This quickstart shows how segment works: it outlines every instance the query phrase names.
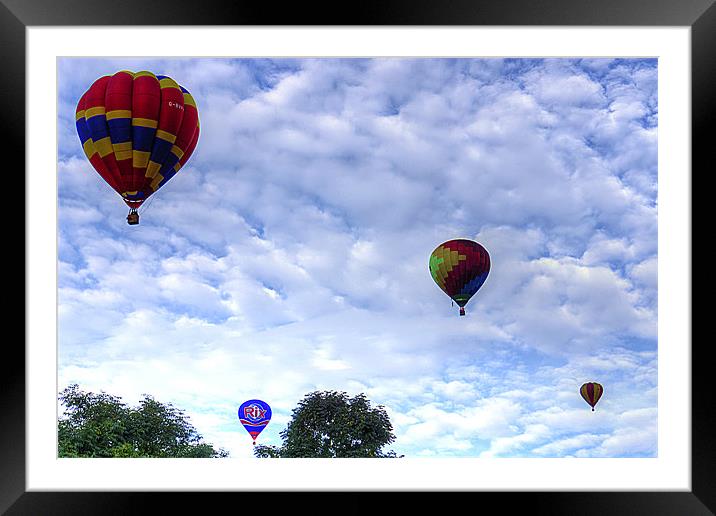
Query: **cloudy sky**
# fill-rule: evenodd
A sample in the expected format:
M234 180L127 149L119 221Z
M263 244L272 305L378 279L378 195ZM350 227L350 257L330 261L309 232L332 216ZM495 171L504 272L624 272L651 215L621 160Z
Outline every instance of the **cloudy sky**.
M109 392L134 405L145 394L183 409L206 440L240 458L252 458L251 438L237 421L237 408L246 399L261 398L271 405L274 417L258 441L276 446L296 404L314 389L361 393L387 410L398 439L388 448L410 457L653 457L657 455L657 67L656 59L109 59L63 58L58 61L58 180L59 298L58 391L75 382L85 390ZM127 207L86 161L73 123L77 100L97 77L123 69L169 75L193 94L199 109L202 136L189 163L140 210L141 224L128 226ZM477 240L489 250L493 267L462 318L428 273L428 256L439 243L459 236ZM594 413L580 396L579 386L597 380L606 390Z

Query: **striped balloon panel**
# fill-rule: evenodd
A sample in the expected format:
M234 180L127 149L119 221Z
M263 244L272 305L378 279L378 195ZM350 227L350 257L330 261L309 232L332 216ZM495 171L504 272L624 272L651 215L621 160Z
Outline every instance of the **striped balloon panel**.
M85 116L85 112L87 92L80 99L76 111L76 128L85 154L93 167L110 186L118 192L121 188L114 176L105 165L94 142Z
M189 92L181 88L184 106L184 112L181 127L177 134L175 142L171 147L168 154L163 160L162 165L158 172L152 179L151 186L156 191L170 179L171 179L192 154L198 140L199 130L199 125L198 112L195 101Z
M131 189L133 180L131 119L132 113L132 94L133 74L126 72L119 72L109 78L105 95L106 120L115 160L119 170L119 182L122 186L122 190Z
M124 70L96 80L78 103L76 120L78 134L91 164L131 208L137 208L185 164L198 140L199 125L196 104L190 94L169 77L156 75L148 71L133 72ZM191 105L187 106L187 97Z
M118 166L113 150L108 126L106 118L105 96L110 77L106 76L95 81L86 93L84 115L91 138L102 162L103 162L104 168L108 170L116 184L122 185Z
M247 420L240 419L240 423L245 427L247 431L252 437L254 441L267 425L270 421L265 421L258 423L253 423Z
M590 406L594 407L601 397L603 393L603 387L599 383L593 382L588 382L583 385L580 389L580 393L583 398Z
M445 242L437 247L430 256L429 269L434 280L442 290L460 306L463 307L485 282L490 270L490 258L486 249L478 243L468 239L456 239Z

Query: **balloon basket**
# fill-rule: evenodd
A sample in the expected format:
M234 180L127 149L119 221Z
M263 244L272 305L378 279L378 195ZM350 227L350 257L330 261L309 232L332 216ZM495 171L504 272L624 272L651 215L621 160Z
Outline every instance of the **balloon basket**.
M127 223L130 225L135 225L139 224L139 215L136 209L131 209L128 215L127 216Z
M462 307L461 306L459 313L460 316L465 316L465 309Z

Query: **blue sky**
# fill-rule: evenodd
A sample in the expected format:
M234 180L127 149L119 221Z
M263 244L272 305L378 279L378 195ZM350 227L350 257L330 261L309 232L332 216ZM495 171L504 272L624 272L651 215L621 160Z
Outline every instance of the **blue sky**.
M73 382L88 390L104 390L135 404L144 393L183 408L204 438L239 458L251 457L251 440L236 418L237 407L246 399L261 398L272 406L273 418L258 442L276 445L293 409L306 393L319 389L363 393L388 410L397 438L391 449L411 457L653 457L657 452L657 62L652 59L109 59L65 58L58 60L59 389ZM85 160L74 126L75 103L96 77L124 69L169 75L192 93L198 105L202 133L195 153L185 167L140 210L140 226L126 225L126 206ZM475 238L490 251L491 273L462 318L430 277L428 255L440 242L457 237ZM578 394L579 386L588 380L601 382L606 390L594 413Z

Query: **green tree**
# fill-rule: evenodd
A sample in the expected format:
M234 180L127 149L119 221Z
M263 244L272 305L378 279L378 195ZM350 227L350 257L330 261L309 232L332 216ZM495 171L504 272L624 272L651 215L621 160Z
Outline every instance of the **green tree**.
M283 443L280 447L261 445L257 445L254 449L255 456L265 458L338 458L397 457L394 451L383 453L382 448L395 440L392 425L383 406L372 407L363 393L351 398L345 392L329 391L315 391L306 395L293 411L292 418L285 430L280 433Z
M60 393L59 399L64 407L64 412L58 420L58 457L156 457L167 458L190 457L200 458L227 457L229 453L222 449L216 449L210 444L202 442L202 437L190 423L184 412L169 404L162 404L146 394L137 407L131 407L122 402L120 398L103 392L97 394L80 390L77 384L72 384Z

